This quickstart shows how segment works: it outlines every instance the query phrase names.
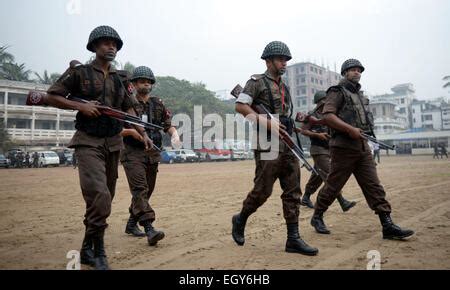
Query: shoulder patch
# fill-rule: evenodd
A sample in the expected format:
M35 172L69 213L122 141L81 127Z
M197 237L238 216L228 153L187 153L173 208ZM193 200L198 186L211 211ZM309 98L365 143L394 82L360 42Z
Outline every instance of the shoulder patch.
M264 74L254 74L256 75L252 75L251 78L251 79L256 81L262 79L264 76Z

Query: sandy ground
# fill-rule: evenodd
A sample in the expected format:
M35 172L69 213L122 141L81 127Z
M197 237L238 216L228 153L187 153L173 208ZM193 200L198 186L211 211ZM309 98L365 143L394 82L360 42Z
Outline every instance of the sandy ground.
M313 211L302 206L300 222L302 236L310 244L320 249L319 256L311 257L284 253L285 230L280 197L281 192L277 182L272 197L250 218L246 233L246 245L240 248L231 239L231 216L240 209L242 201L252 186L254 161L190 164L161 165L157 187L151 202L157 213L155 226L165 231L167 237L155 247L149 247L145 238L134 238L124 234L124 226L127 219L130 194L122 166L106 237L107 251L111 267L115 269L366 269L368 250L380 251L382 269L450 269L450 160L433 160L430 156L415 157L384 157L378 168L380 177L394 209L393 216L395 223L416 230L416 235L406 242L382 240L378 218L369 209L353 177L345 187L344 194L347 198L358 201L357 206L347 213L342 213L338 205L334 204L324 217L333 234L325 236L316 234L308 223ZM79 186L77 170L66 168L0 170L0 269L65 269L68 260L65 255L71 250L78 250L82 241L84 205ZM309 174L302 169L302 185L303 189Z

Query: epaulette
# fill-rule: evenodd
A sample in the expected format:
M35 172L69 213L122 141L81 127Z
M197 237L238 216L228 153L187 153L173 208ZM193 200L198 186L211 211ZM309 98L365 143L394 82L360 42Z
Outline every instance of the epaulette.
M264 74L255 74L251 76L251 79L257 81L263 78L264 76Z
M84 65L80 62L77 60L71 60L69 64L71 69L76 69L84 67Z

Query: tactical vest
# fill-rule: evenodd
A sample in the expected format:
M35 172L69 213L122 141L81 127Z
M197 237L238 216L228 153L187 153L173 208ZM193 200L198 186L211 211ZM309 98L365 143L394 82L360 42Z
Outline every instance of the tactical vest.
M329 141L318 139L320 138L314 138L310 137L311 145L314 146L318 146L329 149ZM329 133L330 129L327 126L319 124L318 124L311 126L311 131L315 132L316 133ZM322 118L322 116L317 112L312 112L311 115L318 119Z
M157 105L154 98L149 98L148 102L145 105L144 109L141 114L136 111L138 117L142 119L142 114L147 114L148 122L149 122L162 127L163 125L163 121L156 118L153 113L153 109ZM146 128L146 131L149 137L152 141L158 148L162 148L162 134L159 130L153 129L153 130ZM128 136L123 139L125 143L134 147L141 148L145 148L144 142L141 142L130 136Z
M75 129L83 131L89 135L102 138L115 136L121 132L123 128L123 123L120 121L104 115L101 115L96 118L90 118L78 112L76 116L76 120ZM99 95L96 92L94 84L94 70L92 65L79 66L84 67L90 83L88 94L77 96L83 99L91 101L92 100L98 100ZM121 94L126 93L126 91L117 71L117 73L113 74L115 95L113 99L113 104L110 105L116 109L120 109L121 105L119 102ZM106 104L105 90L102 90L101 101L102 104Z
M342 93L344 97L344 103L342 107L339 111L337 115L340 119L354 127L362 129L366 133L373 134L373 116L369 109L369 99L364 96L361 92L357 93L354 93L342 86L336 86ZM337 133L334 129L333 135Z
M289 89L283 82L282 84L283 88L286 94L286 105L289 106L288 113L290 110L290 115L284 115L283 112L280 114L279 119L280 123L284 125L287 129L286 130L290 136L291 135L292 135L294 127L294 122L292 118L293 110L293 105L289 90ZM275 107L275 101L273 97L272 91L268 82L264 75L263 76L263 81L267 90L268 90L268 94L270 105L269 111L273 114L277 114L279 112L276 112ZM268 136L270 136L270 134L268 131ZM255 103L258 104L258 102Z

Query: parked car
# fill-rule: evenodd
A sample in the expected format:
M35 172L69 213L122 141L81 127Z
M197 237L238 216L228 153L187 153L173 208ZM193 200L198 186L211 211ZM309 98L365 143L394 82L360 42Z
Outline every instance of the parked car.
M167 163L171 164L175 162L176 156L175 152L171 151L162 151L160 155L161 155L161 162L163 163Z
M60 163L60 159L57 153L53 151L38 151L39 156L39 167L44 167L53 166L58 167Z
M4 156L6 155L0 154L0 167L7 168L11 167L10 166L10 161L9 159Z
M196 153L192 150L188 149L182 149L178 150L172 150L168 152L174 152L175 155L174 162L198 162L199 158Z

